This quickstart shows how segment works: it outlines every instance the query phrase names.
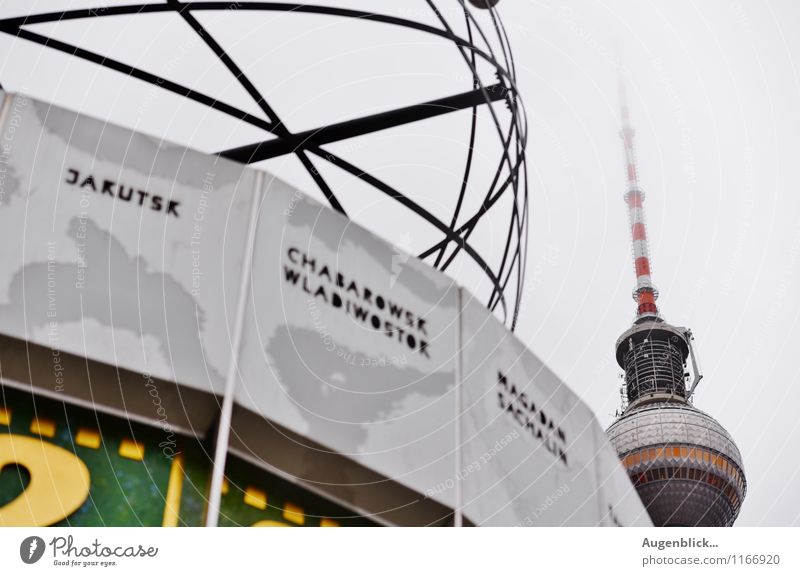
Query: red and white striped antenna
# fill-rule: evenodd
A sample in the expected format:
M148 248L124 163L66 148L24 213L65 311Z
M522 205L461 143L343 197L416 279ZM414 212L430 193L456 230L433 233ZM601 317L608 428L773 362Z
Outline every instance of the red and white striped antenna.
M644 206L645 195L639 184L633 139L634 141L635 132L631 125L625 86L621 68L619 74L619 93L621 117L621 126L620 135L623 141L627 170L627 188L624 198L628 208L636 281L636 287L633 292L633 298L637 305L637 313L636 322L647 320L662 320L655 302L659 294L651 279L651 272L648 241L646 230Z

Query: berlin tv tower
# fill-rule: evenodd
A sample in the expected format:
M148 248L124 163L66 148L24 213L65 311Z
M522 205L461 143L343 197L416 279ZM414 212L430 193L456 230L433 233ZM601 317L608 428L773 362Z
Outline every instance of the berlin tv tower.
M621 114L621 130L627 173L627 186L624 197L628 210L636 280L633 296L636 303L636 315L632 326L621 335L616 343L616 360L624 372L624 398L622 413L609 428L607 433L653 522L656 526L731 526L737 517L746 492L746 481L740 452L729 433L714 418L692 406L693 394L701 377L692 345L693 338L690 329L671 325L664 321L656 304L658 292L652 281L649 249L644 210L645 194L639 184L634 146L635 132L631 124L625 88L620 72L619 91ZM687 359L691 359L693 376L687 371Z

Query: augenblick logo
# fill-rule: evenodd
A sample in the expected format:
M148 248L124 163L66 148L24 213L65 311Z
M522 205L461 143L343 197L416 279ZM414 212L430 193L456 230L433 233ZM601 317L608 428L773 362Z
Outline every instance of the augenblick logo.
M53 555L53 564L57 566L112 566L116 564L116 558L153 558L159 553L159 547L146 547L140 544L134 545L106 546L97 539L86 545L76 544L72 535L64 537L55 537L48 543ZM24 539L20 546L20 557L25 564L32 564L40 560L44 554L47 547L44 540L36 535Z
M37 536L30 536L23 540L20 546L20 556L23 562L27 564L33 564L40 560L44 553L46 548L44 540Z

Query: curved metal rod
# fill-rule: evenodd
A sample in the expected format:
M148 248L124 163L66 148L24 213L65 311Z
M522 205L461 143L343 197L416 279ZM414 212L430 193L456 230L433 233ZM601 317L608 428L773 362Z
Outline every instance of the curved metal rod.
M433 2L433 0L427 0L428 4L452 38L457 38L446 19L442 16L440 12ZM491 114L502 143L503 140L503 130L501 129L499 120L493 107L489 105L489 110ZM503 156L508 165L510 175L514 177L514 172L508 150L508 144L503 147ZM477 74L477 69L472 64L462 48L459 45L458 49L467 65L475 76ZM513 186L515 190L518 185L515 180ZM498 71L503 70L498 66ZM488 101L488 94L485 95ZM509 80L513 83L513 79Z
M502 161L498 166L485 198L477 212L455 231L459 234L466 231L466 238L469 236L481 217L496 203L510 185L514 186L510 174L494 195L492 193L502 173L505 164ZM451 255L450 255L441 269L445 271L456 256L459 249L458 246ZM426 257L440 246L441 242L419 256L422 258ZM504 144L507 146L514 133L514 128L512 124L509 130L508 136ZM518 159L515 167L517 170L520 164Z
M307 149L318 156L336 165L389 196L434 226L447 236L448 240L458 244L476 263L489 278L496 290L500 287L500 283L496 275L485 261L466 240L462 238L441 221L425 209L401 193L382 181L343 159L317 146L312 146ZM503 310L507 315L505 297L501 296Z
M263 119L220 101L212 97L156 75L100 55L85 49L20 28L11 31L0 25L0 31L8 33L15 36L94 63L149 83L231 116L252 125L271 132L273 128L272 124Z
M454 229L457 223L465 196L473 159L477 125L477 106L473 106L471 113L471 120L470 135L467 155L463 177L461 186L455 208L451 220L450 229ZM446 251L446 247L442 246L434 262L434 267L438 267ZM473 39L472 27L470 23L470 19L465 14L465 21L467 28L469 41L472 43ZM480 82L479 78L473 74L473 90L477 89ZM471 56L473 66L476 66L476 62L474 52Z
M502 77L508 81L511 88L517 92L515 81L492 56L458 36L432 26L401 18L357 10L304 4L268 2L195 1L180 3L190 11L230 11L233 4L236 11L278 11L338 16L395 25L423 32L447 39L468 48L495 68ZM20 26L65 20L107 16L176 11L173 5L167 4L140 4L136 5L116 6L70 10L27 16L13 17L0 20L0 27L8 26L16 29Z
M168 4L174 7L180 15L194 31L206 44L266 115L272 123L274 132L280 137L290 137L291 133L275 111L247 76L214 38L188 10L188 4L182 4L177 0L167 0ZM345 210L330 187L303 150L294 150L295 154L327 199L332 208L345 215Z
M285 133L276 138L245 145L219 152L222 156L243 163L253 163L287 154L298 149L334 143L343 140L356 137L453 112L472 106L487 104L483 99L484 92L489 94L490 102L505 98L505 88L499 83L481 90L476 90L406 107L357 118L297 133Z

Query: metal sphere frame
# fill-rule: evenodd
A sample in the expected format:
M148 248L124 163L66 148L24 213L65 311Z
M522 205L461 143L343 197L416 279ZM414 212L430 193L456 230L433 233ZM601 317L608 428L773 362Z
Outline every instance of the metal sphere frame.
M186 98L265 131L269 139L233 149L218 151L218 155L247 164L288 154L296 155L332 208L346 215L345 208L315 166L314 161L330 162L399 203L436 228L443 238L420 252L417 256L444 272L462 250L491 281L492 291L486 306L493 311L499 306L503 321L513 330L517 323L524 282L528 227L528 192L525 154L527 122L517 89L515 66L506 31L492 3L480 7L489 14L501 48L497 54L464 0L459 0L467 30L466 39L458 35L433 0L424 0L441 25L437 27L403 18L351 9L298 3L194 1L165 0L162 4L136 4L67 10L0 19L0 32L53 49L129 76ZM453 42L472 75L472 90L440 99L299 132L292 132L235 61L194 16L196 12L228 10L235 5L236 11L288 12L326 15L405 27ZM60 21L174 11L192 28L260 108L264 117L249 113L206 94L144 70L24 28L28 25ZM462 181L454 211L449 222L443 221L405 194L325 148L327 144L466 109L472 109L471 128ZM461 212L472 169L478 108L488 107L502 148L493 179L478 209L466 219ZM512 194L513 200L500 266L493 269L469 239L477 224L505 194ZM487 87L478 76L477 62L482 61L494 68L498 82ZM495 107L502 100L511 114L506 126L502 124ZM514 290L513 299L505 297L510 285Z

